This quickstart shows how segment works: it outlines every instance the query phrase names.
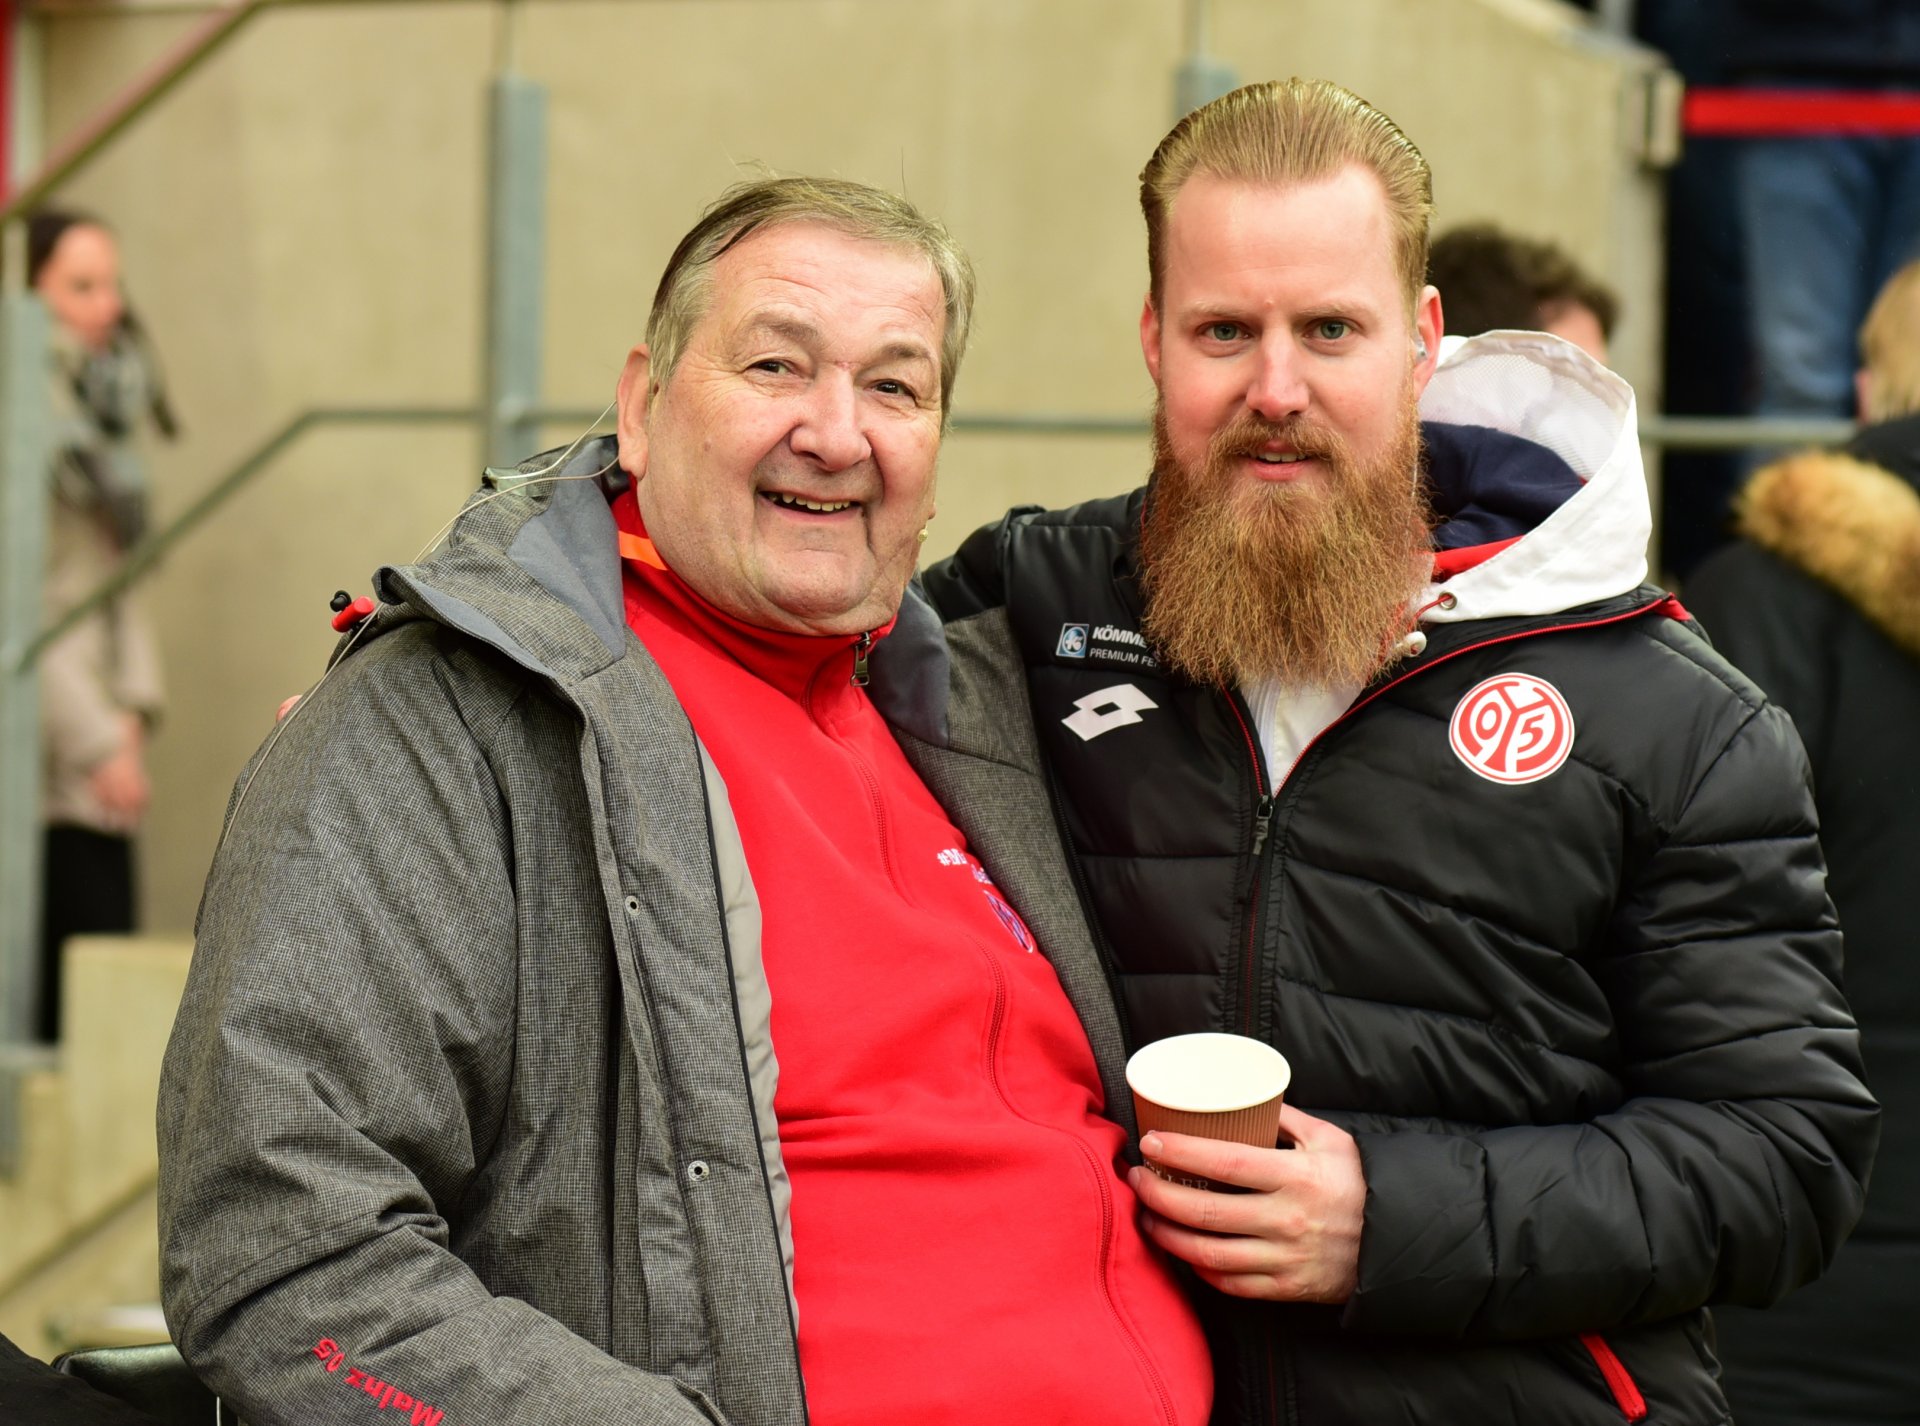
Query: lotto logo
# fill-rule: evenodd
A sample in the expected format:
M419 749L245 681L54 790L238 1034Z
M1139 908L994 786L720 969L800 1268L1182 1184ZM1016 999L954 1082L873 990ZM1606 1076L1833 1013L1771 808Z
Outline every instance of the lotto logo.
M1060 721L1084 741L1090 741L1117 728L1142 722L1141 711L1158 707L1144 692L1131 684L1120 684L1098 691L1075 700L1076 712Z
M1543 779L1559 769L1569 757L1574 737L1574 721L1565 699L1551 684L1527 674L1510 673L1487 679L1470 690L1455 707L1450 724L1450 746L1467 768L1492 782L1521 785Z

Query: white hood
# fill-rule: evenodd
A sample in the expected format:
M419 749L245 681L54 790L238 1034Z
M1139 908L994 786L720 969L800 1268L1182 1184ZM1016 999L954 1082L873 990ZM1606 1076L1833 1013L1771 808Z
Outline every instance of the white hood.
M1527 533L1475 566L1427 587L1417 602L1423 624L1551 613L1627 593L1645 582L1652 521L1637 432L1636 402L1630 386L1568 341L1540 332L1498 331L1467 339L1449 338L1442 343L1440 363L1419 404L1422 421L1489 428L1541 445L1568 464L1585 485ZM1453 596L1444 609L1437 601L1443 593Z

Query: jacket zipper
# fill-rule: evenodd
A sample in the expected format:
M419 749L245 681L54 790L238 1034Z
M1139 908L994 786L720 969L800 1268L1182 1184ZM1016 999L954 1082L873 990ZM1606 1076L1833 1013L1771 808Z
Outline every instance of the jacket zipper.
M1627 1369L1604 1337L1597 1333L1581 1334L1579 1339L1593 1359L1617 1405L1628 1422L1639 1422L1647 1417L1648 1409L1643 1396Z
M863 631L858 637L853 645L854 659L850 682L855 687L865 688L869 685L868 658L874 641L872 631Z
M1245 738L1256 791L1245 941L1241 957L1240 1034L1255 1038L1257 989L1263 978L1258 975L1260 934L1264 904L1262 889L1263 856L1270 834L1276 799L1268 789L1263 758L1240 695L1228 689L1227 701ZM1275 1355L1274 1332L1259 1332L1270 1421L1277 1423L1282 1419L1278 1401L1281 1385L1281 1372Z
M743 1082L749 1084L748 1107L757 1140L761 1137L766 1126L762 1125L759 1106L751 1090L752 1076L747 1060L745 1033L742 1025L737 983L733 980L736 969L731 936L724 913L720 919L721 939L729 976L729 999L739 1037L740 1065ZM801 1365L795 1302L791 1282L782 1271L780 1284L782 1300L786 1303L795 1380L798 1384L803 1423L811 1420L804 1375ZM760 1159L760 1174L775 1242L774 1249L776 1260L781 1256L778 1212L774 1203L773 1189L764 1156ZM703 799L710 870L716 888L720 883L718 854L710 804Z
M1247 918L1240 979L1239 1033L1251 1037L1255 1035L1258 985L1259 937L1263 906L1262 886L1263 854L1270 833L1275 801L1267 786L1265 769L1259 747L1238 693L1228 692L1227 700L1245 738L1256 792Z

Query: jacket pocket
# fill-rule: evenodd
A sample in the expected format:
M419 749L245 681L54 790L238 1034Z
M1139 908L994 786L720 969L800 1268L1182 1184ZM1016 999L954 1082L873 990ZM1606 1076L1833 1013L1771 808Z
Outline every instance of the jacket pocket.
M1616 1404L1628 1422L1639 1422L1649 1414L1646 1403L1632 1376L1604 1337L1596 1333L1580 1334L1579 1339L1597 1366Z

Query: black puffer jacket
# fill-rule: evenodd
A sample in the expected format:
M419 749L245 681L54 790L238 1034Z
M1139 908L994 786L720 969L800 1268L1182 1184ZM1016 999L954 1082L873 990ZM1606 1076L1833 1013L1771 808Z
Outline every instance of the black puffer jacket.
M1865 429L1846 453L1801 455L1760 472L1740 499L1741 540L1704 564L1686 588L1687 599L1718 645L1794 717L1811 759L1831 894L1846 928L1845 988L1858 1013L1870 1080L1887 1113L1865 1214L1830 1274L1767 1313L1728 1312L1720 1323L1728 1390L1743 1426L1905 1422L1920 1414L1920 1363L1912 1338L1920 1285L1920 956L1913 932L1913 879L1920 862L1920 764L1914 757L1920 703L1920 416Z
M1468 544L1489 544L1516 492L1473 488L1512 447L1483 430L1503 406L1530 414L1522 434L1567 458L1578 492L1527 534L1427 594L1426 647L1372 685L1273 788L1243 698L1168 676L1140 640L1136 542L1143 492L1048 515L1022 512L974 537L924 582L946 620L1009 617L1076 867L1110 952L1135 1041L1208 1028L1253 1033L1279 1046L1295 1066L1289 1100L1356 1133L1369 1186L1357 1294L1343 1309L1213 1302L1223 1325L1222 1419L1291 1424L1725 1422L1703 1303L1771 1301L1823 1269L1857 1215L1877 1118L1862 1078L1801 752L1788 719L1712 650L1671 599L1641 582L1646 519L1629 392L1562 344L1483 337L1445 364L1422 405L1465 465L1432 473ZM1557 484L1567 468L1536 446L1541 480Z

